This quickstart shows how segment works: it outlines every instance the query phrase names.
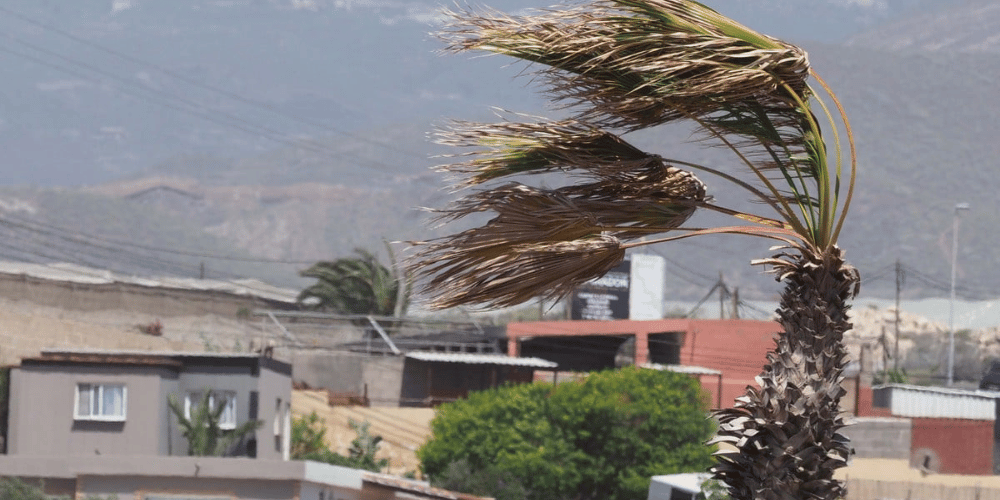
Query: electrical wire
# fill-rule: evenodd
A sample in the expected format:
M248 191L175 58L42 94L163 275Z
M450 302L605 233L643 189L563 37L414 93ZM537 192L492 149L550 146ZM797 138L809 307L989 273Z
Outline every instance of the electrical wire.
M306 119L271 106L265 103L245 97L224 89L197 81L153 63L80 37L61 29L0 5L0 12L4 13L32 25L57 34L78 43L98 50L135 64L151 68L174 79L257 108L281 115L304 124L329 131L362 142L392 151L413 156L423 157L425 155L402 149L393 145L376 141L366 136L355 134L318 122Z
M280 259L268 259L264 258L231 256L198 252L162 247L155 247L127 241L108 238L103 238L76 231L63 227L14 216L10 214L0 215L0 225L6 222L17 223L24 225L35 225L52 231L65 233L80 238L90 239L110 245L127 246L149 251L203 258L239 262L302 265L312 265L315 261Z
M86 63L74 60L7 34L8 39L39 52L93 72L106 78L120 82L125 85L111 85L119 91L137 98L141 101L154 104L203 119L213 123L238 130L259 137L300 149L304 149L329 159L338 160L348 157L359 163L384 173L392 167L384 163L368 160L346 152L327 147L317 142L296 139L272 128L258 124L227 112L216 109L209 113L201 111L206 106L192 100L163 91L134 84L129 80ZM0 51L11 54L94 83L102 83L89 76L29 54L22 53L5 47L0 47ZM173 104L174 100L182 105Z

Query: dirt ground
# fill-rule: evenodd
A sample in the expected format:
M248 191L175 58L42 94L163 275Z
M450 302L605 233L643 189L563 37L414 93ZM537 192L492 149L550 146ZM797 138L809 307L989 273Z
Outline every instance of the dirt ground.
M434 415L434 410L429 408L379 408L356 406L328 406L326 393L322 391L298 390L293 392L292 411L295 417L305 416L315 411L325 423L328 446L335 452L346 455L352 441L357 436L348 423L350 419L360 422L367 421L371 423L370 432L383 438L377 458L389 458L388 472L392 474L402 474L419 470L419 462L414 452L430 437L430 422Z
M121 310L88 311L76 311L44 306L29 302L0 299L0 365L16 365L23 357L36 355L44 348L136 350L149 351L192 351L249 352L251 348L273 340L281 340L278 334L261 321L241 321L213 315L187 316L160 318L152 315ZM142 332L158 322L162 335L156 336Z

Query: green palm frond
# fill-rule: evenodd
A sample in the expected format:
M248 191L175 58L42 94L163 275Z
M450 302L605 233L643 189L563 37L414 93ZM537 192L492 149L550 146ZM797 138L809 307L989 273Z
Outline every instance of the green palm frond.
M314 278L317 282L301 290L297 300L314 308L344 314L374 314L387 316L405 312L408 301L410 285L404 275L382 265L373 254L362 249L355 249L357 257L343 258L332 261L321 261L300 272L300 276Z

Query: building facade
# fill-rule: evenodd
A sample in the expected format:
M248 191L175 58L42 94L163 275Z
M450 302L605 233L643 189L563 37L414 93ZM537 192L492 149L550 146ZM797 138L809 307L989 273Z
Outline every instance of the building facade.
M202 400L201 396L208 390L212 404L225 406L219 428L231 429L248 421L263 421L257 431L226 452L230 455L275 460L288 460L290 441L291 365L274 359L253 355L201 353L158 353L49 350L36 357L27 358L11 370L7 452L10 456L82 455L188 456L187 443L168 404L169 398L174 398L188 415Z
M430 487L427 483L310 461L290 460L292 379L292 365L265 356L210 353L115 352L47 350L11 369L6 455L0 455L0 477L14 477L42 487L46 494L82 498L93 495L117 500L386 500L422 499L479 500L473 496ZM208 394L209 403L219 411L219 429L233 429L248 421L260 421L258 429L225 451L223 456L188 456L188 445L168 401L177 401L176 407L187 419Z

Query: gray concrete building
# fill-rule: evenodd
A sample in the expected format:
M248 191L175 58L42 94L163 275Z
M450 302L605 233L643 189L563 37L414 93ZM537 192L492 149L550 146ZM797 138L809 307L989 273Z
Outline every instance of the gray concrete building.
M82 498L92 495L119 500L314 500L477 499L471 496L430 487L426 483L309 461L290 461L292 365L260 355L202 353L47 350L11 369L6 455L0 455L0 477L16 477L43 487L47 494ZM260 420L260 428L227 450L224 457L188 456L188 445L167 402L173 397L187 414L209 393L212 405L221 409L220 428L234 428L247 421Z
M290 435L291 365L274 359L246 354L116 352L47 350L39 356L23 359L21 365L12 369L10 379L9 432L6 449L9 455L111 455L188 456L187 442L179 430L177 417L169 410L168 397L176 398L187 414L202 401L201 395L208 390L213 404L226 406L219 424L225 430L253 420L264 422L258 430L228 451L228 455L275 460L288 459Z

